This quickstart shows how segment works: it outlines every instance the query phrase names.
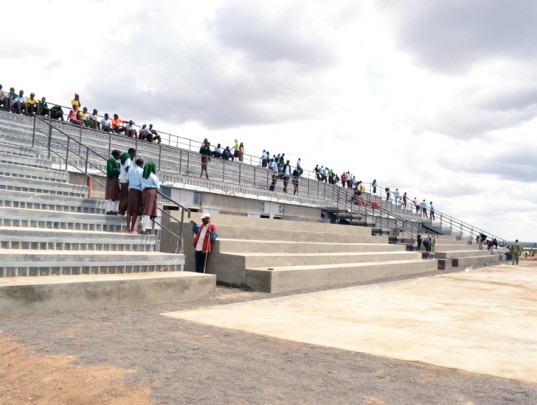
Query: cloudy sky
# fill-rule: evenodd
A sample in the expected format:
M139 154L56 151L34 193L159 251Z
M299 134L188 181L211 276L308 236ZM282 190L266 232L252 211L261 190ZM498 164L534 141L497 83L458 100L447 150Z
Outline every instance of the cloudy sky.
M61 104L69 104L74 92L80 93L82 105L134 119L137 123L152 122L156 128L199 141L206 137L213 143L232 144L234 137L245 143L246 153L258 156L264 148L275 154L283 151L293 162L300 156L307 170L322 164L340 173L349 170L366 183L376 178L379 184L434 203L437 209L507 239L537 241L537 167L534 161L537 150L537 4L536 0L323 0L205 0L197 2L180 0L80 1L8 1L2 7L4 39L0 42L1 80L5 90L11 86Z

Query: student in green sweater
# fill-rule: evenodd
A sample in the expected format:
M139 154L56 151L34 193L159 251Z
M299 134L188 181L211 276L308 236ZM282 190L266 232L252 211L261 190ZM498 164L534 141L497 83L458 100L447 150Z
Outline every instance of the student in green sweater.
M110 157L107 162L107 176L105 194L105 199L107 202L107 208L106 215L118 215L118 210L120 193L119 178L121 166L119 160L122 154L119 150L113 150Z

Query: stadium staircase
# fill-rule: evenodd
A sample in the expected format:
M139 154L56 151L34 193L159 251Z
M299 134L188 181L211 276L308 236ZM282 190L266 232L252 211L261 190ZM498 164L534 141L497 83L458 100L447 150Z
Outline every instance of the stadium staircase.
M104 201L87 198L88 186L70 183L71 174L64 170L56 170L57 162L20 143L28 140L20 133L16 134L19 142L13 143L12 133L2 125L0 136L0 287L0 316L54 310L81 309L178 301L207 297L214 292L214 276L183 272L185 259L183 254L163 253L156 251L158 231L148 235L131 235L126 233L125 217L105 215Z
M215 215L212 220L217 226L218 240L207 266L207 272L217 274L217 280L223 284L272 293L315 288L333 288L394 278L436 273L437 268L435 260L422 260L420 252L407 251L405 245L389 244L387 236L372 236L369 228L302 221L287 221L243 216ZM194 269L193 259L187 256L186 269ZM187 246L192 243L192 234L187 232L184 240Z
M64 254L65 266L52 266L30 263L43 261L50 253L16 258L24 266L6 265L5 275L31 275L65 273L104 273L122 274L136 272L134 264L112 266L97 259L96 251L134 252L141 257L149 252L154 257L155 237L121 235L122 219L104 216L102 196L102 188L93 183L92 198L84 198L88 191L84 183L77 185L68 183L80 183L80 170L97 178L103 176L107 159L112 149L126 150L136 146L139 156L157 163L161 183L170 188L181 188L248 198L270 200L334 211L341 218L351 217L350 223L367 226L354 227L298 221L282 221L218 215L219 239L209 268L221 283L270 292L329 287L431 272L437 267L443 270L474 261L476 266L489 264L492 258L474 251L474 257L461 248L461 243L448 243L452 229L446 229L443 222L426 221L429 226L438 228L447 242L437 244L437 260L421 260L419 252L405 251L405 244L388 244L399 231L401 220L408 224L425 222L410 210L403 210L373 194L367 198L377 198L388 215L379 215L372 207L357 208L352 201L352 191L307 179L301 180L299 196L267 190L272 178L266 168L212 158L209 167L210 180L198 178L201 170L199 155L195 152L166 145L159 145L52 121L52 125L32 118L0 112L0 138L6 179L10 168L24 177L24 190L13 188L15 202L9 208L14 221L8 223L10 228L22 228L22 210L43 210L49 228L27 221L27 227L34 230L31 238L20 229L10 229L9 238L1 249L33 251L38 245L42 251L62 250L66 252L91 251L96 264L91 271L89 263L83 270L68 259L78 254ZM72 212L78 215L76 220L57 221L58 212ZM47 198L53 203L35 202L31 193L39 193L41 199ZM187 249L186 269L191 270L192 257ZM78 195L69 195L70 191L62 191L62 186L79 190ZM48 181L35 175L29 160L42 176L49 175ZM51 239L56 240L55 245L44 245ZM54 192L47 188L54 179ZM188 231L184 243L189 248ZM102 243L110 240L112 233L115 243ZM395 241L410 240L402 237ZM80 145L92 145L86 149ZM83 232L94 233L87 236Z

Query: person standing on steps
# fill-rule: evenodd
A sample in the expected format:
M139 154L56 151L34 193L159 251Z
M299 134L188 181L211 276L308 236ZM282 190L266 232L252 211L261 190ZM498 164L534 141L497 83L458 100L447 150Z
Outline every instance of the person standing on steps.
M279 175L278 166L275 160L273 158L269 163L269 168L272 172L272 182L269 188L270 191L275 191L275 187L277 183L278 177Z
M290 162L288 159L283 167L283 184L284 182L283 192L287 193L288 192L287 187L288 189L288 184L291 173L291 169Z
M294 195L298 194L299 179L301 174L301 173L298 167L297 168L293 170L292 177L292 183L294 187L294 191L293 193Z
M205 173L207 181L209 178L207 168L208 168L209 158L210 157L212 153L211 154L210 144L206 137L203 143L199 151L199 152L201 156L201 169L200 178L202 178L204 171Z
M428 218L427 211L427 204L425 199L423 199L421 203L421 207L422 217L427 218Z
M138 157L135 162L135 166L130 169L127 174L128 186L128 200L126 220L127 226L127 233L132 234L137 234L136 227L136 223L138 216L143 212L142 187L142 183L144 160Z
M118 150L113 150L110 157L107 162L107 176L105 194L105 198L107 205L106 215L117 215L118 213L119 199L120 193L119 178L121 169L120 158L122 153Z
M435 212L432 200L429 205L429 211L430 219L434 221L435 219Z
M201 226L193 221L190 222L193 224L193 232L195 236L193 243L195 250L195 271L199 273L205 273L207 266L209 253L212 251L213 245L217 238L216 227L211 221L211 215L207 213L203 213L201 216L202 222Z
M142 234L146 234L152 228L151 224L151 220L157 217L157 200L158 202L157 192L160 188L159 180L156 174L156 166L153 162L149 161L144 166L143 174L141 182L142 182L142 199L143 205L142 228Z
M127 175L129 170L133 165L133 160L136 156L137 152L135 148L131 148L121 156L120 163L121 167L119 183L120 183L120 201L118 209L118 215L125 215L127 210L128 198L128 182Z

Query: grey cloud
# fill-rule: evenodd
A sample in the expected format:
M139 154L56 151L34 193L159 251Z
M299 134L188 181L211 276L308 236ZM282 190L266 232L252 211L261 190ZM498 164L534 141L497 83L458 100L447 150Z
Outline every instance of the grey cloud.
M485 158L478 162L475 162L472 169L477 172L493 174L502 179L528 183L534 183L537 178L537 168L535 164L535 158L537 151L533 145L530 149L523 146L521 148L513 151L503 151L493 158Z
M237 2L219 10L218 15L213 28L221 42L232 49L244 51L251 60L265 62L278 62L285 61L313 69L321 68L332 65L337 62L337 56L328 40L319 32L312 31L302 16L303 11L298 7L290 7L275 15L265 14L259 3L243 2Z
M473 64L490 58L525 59L534 59L537 55L537 23L537 2L530 0L476 0L426 1L414 2L414 6L409 6L409 2L401 2L397 0L380 0L379 8L394 16L397 42L404 48L408 50L424 65L437 71L449 73L465 70Z
M429 131L441 132L454 138L461 139L469 139L481 136L488 131L518 126L537 117L537 88L520 85L491 84L491 87L468 87L454 96L453 106L440 112L434 121L424 122L415 127L418 132Z
M521 145L518 149L512 150L501 150L495 155L491 156L487 155L483 155L472 161L461 162L448 157L443 158L441 164L448 169L461 173L461 176L470 176L478 174L490 174L501 180L514 181L524 183L534 183L537 178L537 169L534 158L537 153L537 148L534 146L528 147ZM464 194L470 194L466 190ZM487 187L491 186L487 184Z
M537 103L537 87L529 85L531 87L514 88L499 90L489 98L481 102L481 107L488 110L495 111L499 110L504 111L525 111L536 107Z
M258 58L247 58L227 48L213 38L189 42L176 33L163 31L167 24L154 28L155 21L146 21L146 25L140 24L139 31L133 33L129 44L114 45L114 61L126 61L120 66L102 61L91 75L91 97L106 103L99 110L129 111L133 116L143 117L148 115L174 121L179 124L189 121L196 121L209 128L221 128L255 124L272 124L307 118L313 115L320 116L327 107L328 100L323 95L317 69L309 71L304 68L304 63L315 61L315 51L306 46L294 60L283 60L283 55L291 59L294 48L301 41L288 37L288 42L296 44L281 50L282 41L277 37L272 44L269 37L250 43L258 47ZM239 19L234 22L237 32L247 35L250 22ZM280 56L266 60L272 53ZM267 25L276 27L276 23L272 21ZM317 63L328 63L320 58ZM260 26L263 19L257 18Z

